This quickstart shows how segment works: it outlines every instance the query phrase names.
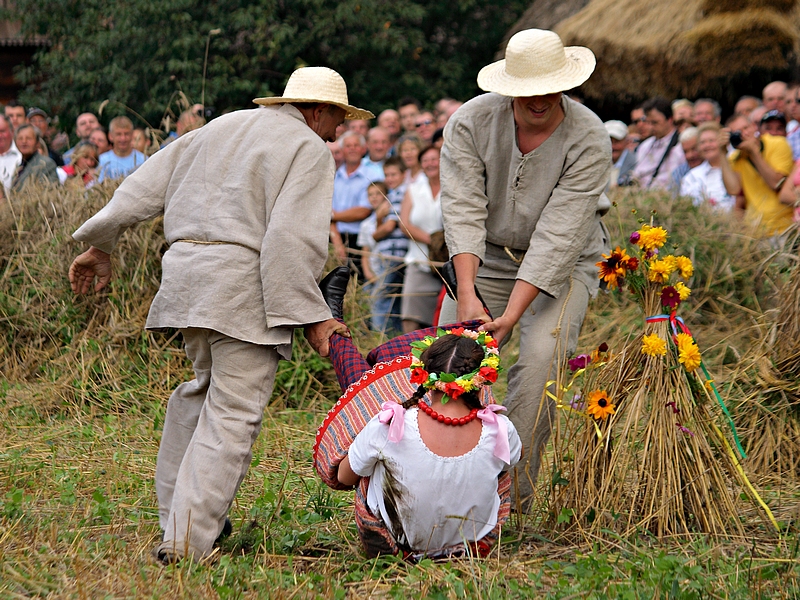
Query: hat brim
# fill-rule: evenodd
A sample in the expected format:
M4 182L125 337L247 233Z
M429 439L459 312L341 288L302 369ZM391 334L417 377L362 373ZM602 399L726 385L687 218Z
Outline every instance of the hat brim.
M596 64L596 60L592 51L584 46L564 47L567 61L564 67L545 77L519 77L511 75L506 72L506 59L500 60L485 67L479 72L477 80L478 86L485 91L492 92L511 97L520 97L539 96L569 90L577 87L586 81L594 71Z
M368 120L372 119L376 116L372 112L346 104L318 99L304 98L270 97L255 98L253 102L260 105L270 105L290 103L320 103L331 104L340 107L346 111L345 120L351 120L357 119Z

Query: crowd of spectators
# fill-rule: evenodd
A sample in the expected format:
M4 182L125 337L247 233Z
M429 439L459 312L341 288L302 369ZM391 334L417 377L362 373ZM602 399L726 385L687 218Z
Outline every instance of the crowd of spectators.
M451 98L442 98L429 111L416 99L408 97L378 115L375 126L364 120L351 120L337 130L336 141L328 143L336 165L330 242L338 259L355 267L372 298L371 326L390 335L430 325L441 284L430 268L446 258L438 248L429 256L429 246L441 237L442 221L439 199L438 163L445 124L462 103ZM607 189L632 186L690 197L695 205L707 204L717 210L743 215L758 225L764 237L777 236L800 217L800 199L800 85L775 81L765 87L760 97L742 96L723 125L721 106L710 98L668 100L657 96L632 109L629 125L616 119L605 123L611 142L613 167ZM77 143L70 148L68 135L60 132L44 110L25 107L9 101L0 117L0 191L19 190L30 180L88 187L105 180L125 178L152 154L184 134L205 124L199 104L181 113L174 129L162 141L124 117L113 118L106 131L95 114L86 111L76 118L74 132Z
M693 102L687 99L668 100L660 97L651 98L632 111L629 126L620 121L605 122L612 146L613 169L608 188L635 186L648 190L662 190L677 196L689 196L696 205L707 204L717 210L731 212L752 222L764 238L776 239L795 221L800 219L800 198L795 191L800 183L800 126L800 85L774 81L764 88L760 99L754 96L742 96L735 105L734 112L723 124L721 107L714 99L700 98Z
M158 137L144 128L135 128L131 120L124 116L112 118L107 129L102 126L97 116L91 112L82 113L76 118L74 130L76 144L70 147L70 139L67 134L58 130L58 118L52 118L42 109L35 107L27 108L13 100L5 105L0 116L0 198L21 189L29 183L50 183L54 185L67 185L87 188L106 180L120 180L135 170L152 154L184 134L205 124L201 106L196 105L181 113L175 124L175 131L169 132L160 145Z

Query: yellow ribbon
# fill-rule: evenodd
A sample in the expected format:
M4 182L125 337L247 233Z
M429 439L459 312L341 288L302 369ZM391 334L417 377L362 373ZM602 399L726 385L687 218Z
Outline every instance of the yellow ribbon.
M752 495L763 509L772 523L776 530L780 533L780 527L771 511L752 485L745 473L737 457L732 448L723 434L716 424L712 423L714 429L734 464L742 479Z

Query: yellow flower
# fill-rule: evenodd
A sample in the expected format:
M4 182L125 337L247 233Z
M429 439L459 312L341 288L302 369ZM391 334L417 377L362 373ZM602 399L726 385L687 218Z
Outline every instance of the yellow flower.
M685 348L695 344L695 343L691 335L684 333L679 333L676 337L676 344L679 350L681 350Z
M495 368L499 367L500 360L500 356L494 355L487 356L483 361L484 366L489 366Z
M691 289L686 286L681 282L678 282L673 286L678 293L681 301L685 301L689 297L691 293Z
M698 347L690 334L681 333L676 336L676 341L679 352L679 361L689 372L693 371L699 367L701 360L701 356Z
M662 247L665 243L667 238L667 234L666 230L660 227L652 227L645 224L639 232L640 237L637 243L638 246L644 250L647 251Z
M680 272L680 276L684 279L689 279L693 274L693 266L692 262L688 257L682 256L676 257L677 267Z
M604 420L609 416L615 413L615 406L608 397L607 393L604 389L599 391L590 392L586 410L588 414L598 420Z
M682 363L687 371L692 372L700 366L701 360L701 356L698 348L694 343L690 346L687 346L679 350L679 362Z
M667 283L670 275L675 269L675 265L670 260L660 260L657 259L650 261L648 268L648 279L653 282L660 283Z
M643 336L642 353L651 356L662 356L666 354L666 341L659 337L656 333Z

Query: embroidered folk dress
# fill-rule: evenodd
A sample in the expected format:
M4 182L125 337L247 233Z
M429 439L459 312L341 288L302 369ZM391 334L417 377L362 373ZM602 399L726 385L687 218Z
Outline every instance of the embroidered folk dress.
M380 514L398 544L415 552L434 554L453 545L480 539L491 531L496 524L500 499L497 492L497 476L518 462L521 450L521 441L512 423L503 415L492 414L490 418L494 423L484 421L480 438L476 446L466 454L455 457L439 457L424 444L418 427L419 409L395 412L394 419L404 412L402 438L396 442L390 441L390 426L381 422L381 414L375 416L358 435L349 450L350 466L357 475L371 478L366 502L373 514ZM510 466L496 456L496 445L503 423L507 432ZM403 531L396 531L389 513L394 503Z

